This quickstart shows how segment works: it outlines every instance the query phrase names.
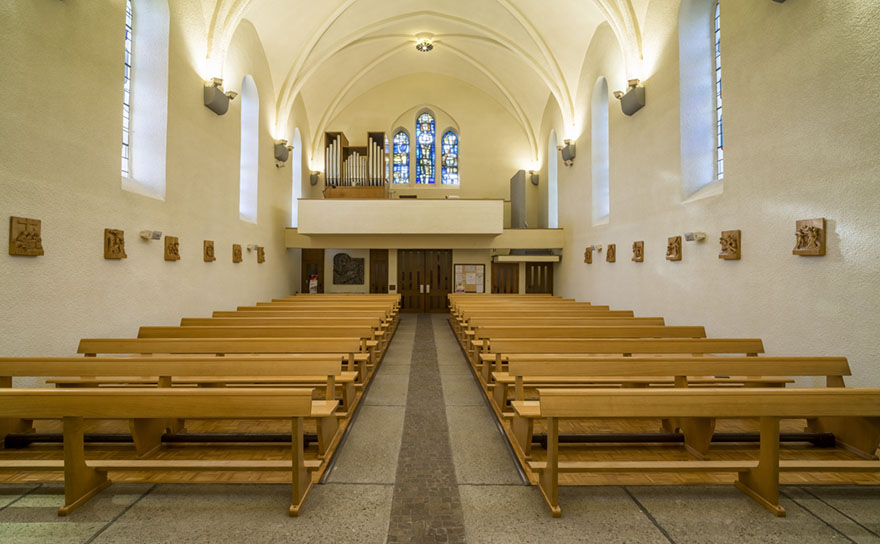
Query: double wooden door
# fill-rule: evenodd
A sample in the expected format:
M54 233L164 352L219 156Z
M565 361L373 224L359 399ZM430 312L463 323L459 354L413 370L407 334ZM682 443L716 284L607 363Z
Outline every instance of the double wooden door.
M519 293L519 263L500 263L494 262L492 265L492 276L491 293L496 294L515 294Z
M531 263L526 263L525 269L526 281L526 294L553 294L553 263L545 262L539 262Z
M452 290L452 250L435 250L398 250L398 291L401 296L401 312L448 312L447 296Z

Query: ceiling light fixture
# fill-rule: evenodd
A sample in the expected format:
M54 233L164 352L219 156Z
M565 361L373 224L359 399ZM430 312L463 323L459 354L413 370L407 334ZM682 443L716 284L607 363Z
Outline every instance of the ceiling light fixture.
M432 51L434 47L432 39L428 37L420 37L418 41L415 46L418 51L425 53Z

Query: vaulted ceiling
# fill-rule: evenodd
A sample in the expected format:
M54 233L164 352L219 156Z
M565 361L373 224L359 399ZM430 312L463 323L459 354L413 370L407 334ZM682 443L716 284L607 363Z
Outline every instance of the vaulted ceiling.
M642 59L640 24L650 0L202 0L206 15L210 13L207 59L222 72L223 60L234 32L245 18L254 25L267 56L277 96L277 123L285 123L297 95L303 95L314 134L322 134L336 113L361 94L382 83L412 73L432 72L452 76L488 93L505 106L522 127L533 148L537 149L534 135L549 96L554 97L567 124L574 121L578 79L590 41L598 26L607 21L618 40L628 76L637 77ZM414 46L419 35L431 35L436 48L430 53L419 53Z

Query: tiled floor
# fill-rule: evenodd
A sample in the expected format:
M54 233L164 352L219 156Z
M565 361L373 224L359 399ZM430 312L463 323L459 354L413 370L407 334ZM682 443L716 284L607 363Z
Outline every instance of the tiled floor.
M551 518L536 488L524 485L446 321L446 315L405 316L324 484L314 487L299 518L289 518L285 504L290 487L283 484L115 484L65 519L55 515L64 498L61 484L0 485L0 543L185 543L358 542L379 544L386 542L553 543L581 542L688 543L812 543L841 542L880 543L880 487L787 486L783 489L787 518L775 518L731 486L606 487L565 487L559 492L566 511L561 519ZM436 494L452 531L414 532L394 514L402 512L418 522L431 512L429 498L405 493L419 488L406 467L416 466L422 450L435 461L418 478L438 477L443 486L425 483L425 495Z

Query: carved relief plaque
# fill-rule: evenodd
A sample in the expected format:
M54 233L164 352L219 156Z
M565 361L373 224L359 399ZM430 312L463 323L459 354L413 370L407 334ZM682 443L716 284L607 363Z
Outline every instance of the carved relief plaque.
M719 259L730 260L741 260L741 230L732 230L730 231L722 231L720 240L721 250L719 254Z
M104 259L122 259L127 258L125 251L124 232L123 230L111 229L104 229Z
M670 261L678 261L682 260L682 236L676 236L674 237L669 237L667 246L666 259Z
M333 283L336 285L360 285L364 284L364 271L365 259L361 258L353 258L346 253L337 253L333 259Z
M178 237L166 236L165 239L165 248L164 259L167 261L175 261L180 260L179 247L179 241Z
M242 256L242 248L240 244L233 244L232 259L233 263L241 263L243 259Z
M608 244L607 248L606 257L606 262L612 263L616 262L616 244Z
M203 258L204 262L212 262L216 261L215 253L214 248L214 241L210 240L203 240Z
M15 256L40 256L44 255L41 236L41 221L36 219L24 218L11 216L10 221L9 244L9 254Z
M588 264L592 264L592 258L593 251L591 247L587 247L585 250L584 257L584 263Z
M265 261L265 250L263 246L257 248L257 262L260 263L264 263Z
M796 223L796 244L791 253L795 255L808 256L824 256L826 251L826 230L824 218L818 218L807 220L798 220Z
M644 262L644 241L634 241L632 248L633 253L632 260L634 262Z

